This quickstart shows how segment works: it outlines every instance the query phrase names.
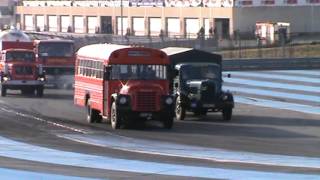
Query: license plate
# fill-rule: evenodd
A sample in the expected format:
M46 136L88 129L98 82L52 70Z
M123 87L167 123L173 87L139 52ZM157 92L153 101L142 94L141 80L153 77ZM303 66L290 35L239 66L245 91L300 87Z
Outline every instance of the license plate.
M211 108L215 107L215 104L203 104L203 107L207 108Z
M149 117L153 115L150 113L140 113L140 117Z

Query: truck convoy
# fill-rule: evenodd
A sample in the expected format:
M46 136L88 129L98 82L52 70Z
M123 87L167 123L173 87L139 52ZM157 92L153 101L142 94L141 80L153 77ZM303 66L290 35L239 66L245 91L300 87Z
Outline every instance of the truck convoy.
M75 73L75 93L74 100L75 104L86 107L87 111L87 121L91 123L94 122L99 122L104 118L110 123L113 129L117 129L129 124L152 119L162 122L165 128L169 129L173 127L174 109L173 97L170 95L168 70L169 62L168 56L160 50L148 48L106 44L95 44L86 46L79 49L77 53Z
M187 111L191 111L196 115L205 115L209 112L222 112L223 120L231 120L234 104L233 95L229 92L222 91L222 69L221 65L222 57L219 55L195 49L174 47L161 49L169 56L171 63L171 70L173 71L171 79L171 85L172 93L175 97L175 115L177 120L184 120Z
M54 39L50 39L46 40L34 40L34 46L36 54L36 58L38 63L43 65L43 68L46 73L46 79L47 77L46 84L47 86L51 86L55 88L72 88L74 83L74 72L75 56L74 41L70 40Z
M15 29L10 30L1 32L0 35L0 48L1 52L0 67L0 84L1 90L0 92L1 96L6 96L8 89L21 90L22 94L32 94L36 93L37 96L42 97L44 88L45 79L45 75L40 64L37 63L33 47L33 43L26 34L20 31Z

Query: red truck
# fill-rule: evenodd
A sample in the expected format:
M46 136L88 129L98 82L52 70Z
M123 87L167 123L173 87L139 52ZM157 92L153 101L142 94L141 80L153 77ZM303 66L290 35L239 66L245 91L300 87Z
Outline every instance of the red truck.
M36 93L37 96L42 97L44 88L45 79L45 75L42 70L42 66L36 62L33 43L26 34L16 29L12 29L7 31L1 32L0 37L0 52L1 50L0 59L0 85L1 89L0 94L2 96L7 96L7 89L17 90L21 90L22 94L32 94Z

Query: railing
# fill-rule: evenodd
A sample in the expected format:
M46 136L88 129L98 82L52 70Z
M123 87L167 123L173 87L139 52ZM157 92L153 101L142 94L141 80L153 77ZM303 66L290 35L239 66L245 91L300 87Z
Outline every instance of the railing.
M228 58L232 59L237 58L277 58L310 57L320 57L320 34L306 35L290 35L291 38L289 42L281 43L276 42L272 44L266 44L260 43L255 39L221 39L207 36L202 39L195 38L191 38L183 36L162 37L156 36L123 36L107 34L82 34L72 33L38 32L26 32L34 39L43 39L54 38L71 39L75 41L77 48L81 47L88 44L99 43L110 43L117 44L134 45L157 48L172 47L187 47L201 49L212 52L216 52L222 54L224 58Z

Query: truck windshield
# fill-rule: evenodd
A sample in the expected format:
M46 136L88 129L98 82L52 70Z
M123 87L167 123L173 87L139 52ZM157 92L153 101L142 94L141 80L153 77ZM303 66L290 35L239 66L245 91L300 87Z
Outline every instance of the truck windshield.
M38 53L39 57L72 57L74 52L74 48L72 43L66 42L49 42L43 43L39 43L38 49Z
M141 64L137 65L112 65L111 75L111 79L116 80L162 80L167 78L167 69L165 65L144 65Z
M33 52L16 51L12 52L7 52L6 55L6 61L18 61L31 62L35 61L35 56Z
M220 67L216 65L189 65L182 68L181 69L181 77L183 80L202 79L220 79Z

